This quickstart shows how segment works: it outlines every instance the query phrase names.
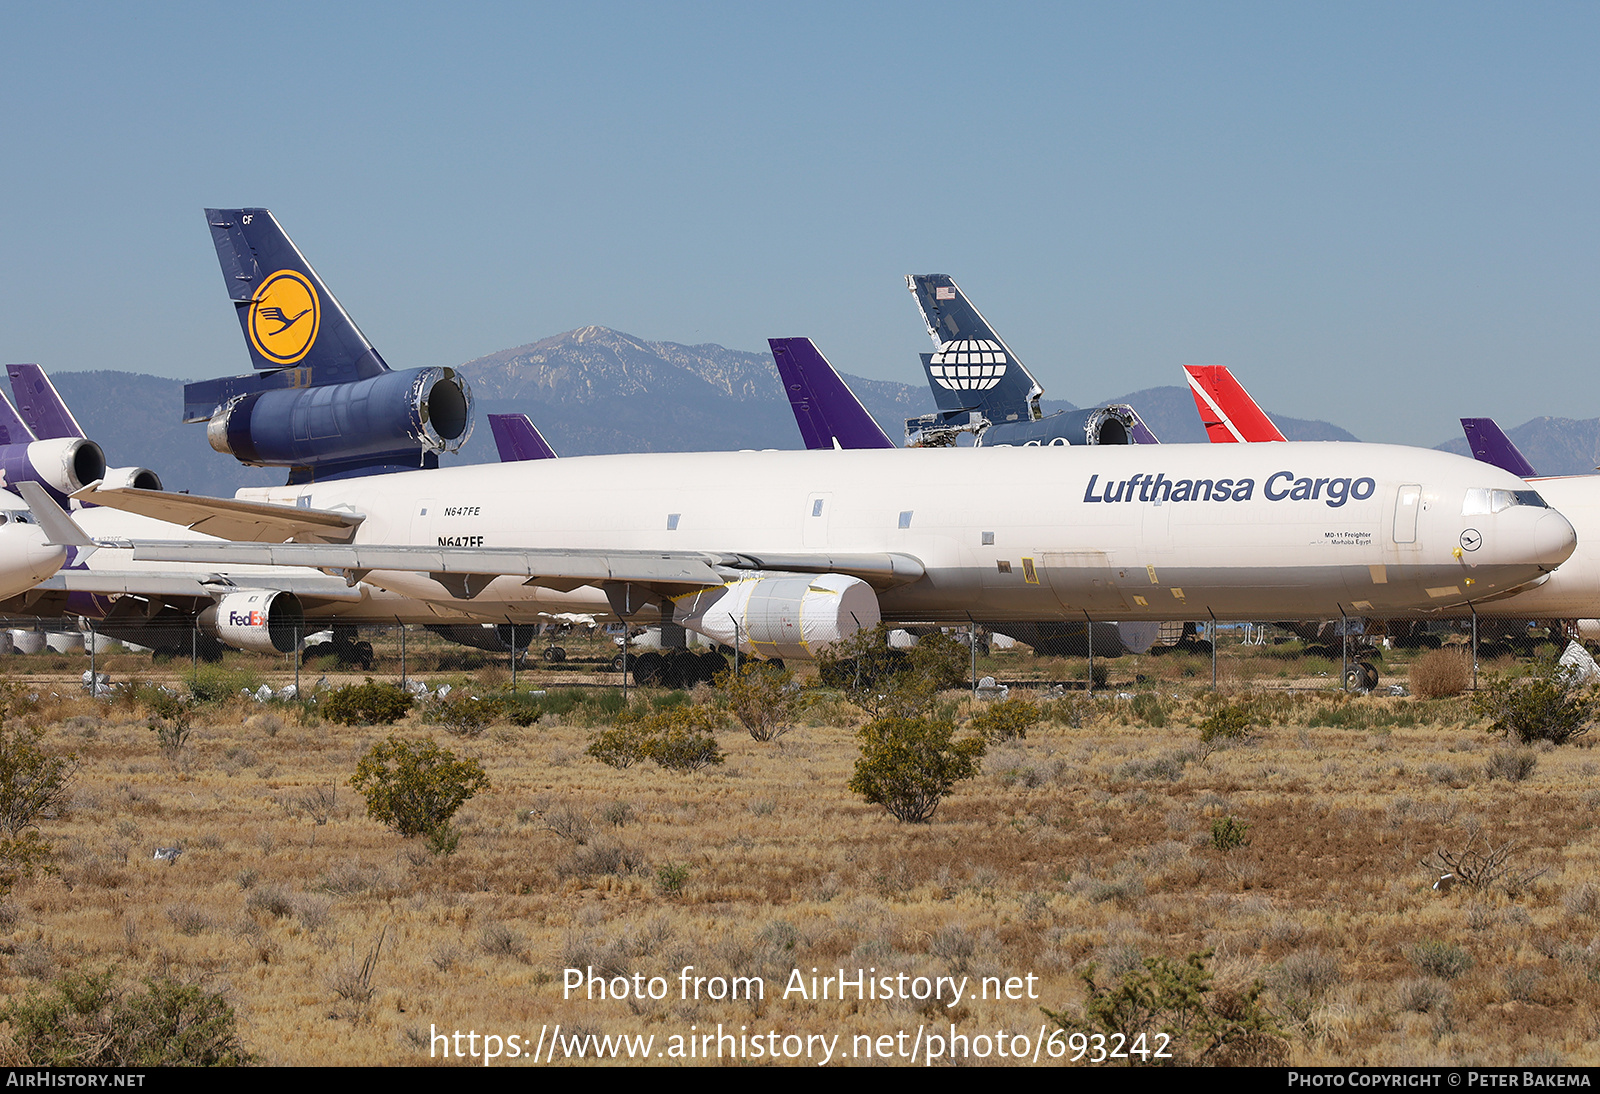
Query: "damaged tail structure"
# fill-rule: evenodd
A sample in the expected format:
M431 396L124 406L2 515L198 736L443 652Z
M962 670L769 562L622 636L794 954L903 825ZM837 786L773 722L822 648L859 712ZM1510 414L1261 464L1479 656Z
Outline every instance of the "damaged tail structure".
M808 338L768 339L771 350L798 426L808 449L846 449L895 448L894 443L866 410L849 386Z
M438 453L457 451L472 431L472 398L468 384L451 369L435 367L396 372L389 368L267 209L207 209L207 219L223 273L256 373L186 385L184 421L206 423L211 446L250 465L290 467L289 483L437 466Z
M906 421L907 446L952 446L960 433L971 433L979 445L994 446L1159 443L1131 406L1116 405L1044 415L1040 406L1043 388L947 274L911 275L906 280L937 350L920 356L939 411Z

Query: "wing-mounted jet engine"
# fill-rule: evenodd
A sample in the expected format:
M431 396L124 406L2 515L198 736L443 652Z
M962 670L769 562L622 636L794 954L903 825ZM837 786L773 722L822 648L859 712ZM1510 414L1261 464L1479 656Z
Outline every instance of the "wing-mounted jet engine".
M207 209L207 217L229 295L233 301L256 373L185 385L185 422L205 422L212 447L250 465L288 467L290 484L402 470L437 467L439 452L456 452L470 435L473 422L473 398L466 380L449 367L391 371L267 209Z
M978 445L1015 446L1159 443L1131 406L1121 404L1044 415L1041 408L1042 387L947 274L909 275L906 282L918 305L936 352L920 356L939 411L906 420L906 447L943 447L956 444L961 433L971 434Z

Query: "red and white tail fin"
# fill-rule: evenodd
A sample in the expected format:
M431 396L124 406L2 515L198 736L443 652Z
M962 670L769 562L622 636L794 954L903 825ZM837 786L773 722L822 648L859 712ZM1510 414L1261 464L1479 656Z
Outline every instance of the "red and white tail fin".
M1286 441L1285 437L1225 366L1185 365L1187 378L1200 416L1212 443Z

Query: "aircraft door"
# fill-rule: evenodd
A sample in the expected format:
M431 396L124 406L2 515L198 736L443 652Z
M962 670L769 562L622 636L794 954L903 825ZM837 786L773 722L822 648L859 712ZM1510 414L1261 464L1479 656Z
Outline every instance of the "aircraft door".
M1106 551L1077 551L1073 552L1041 552L1039 558L1047 581L1061 606L1070 611L1127 611L1131 604L1122 591L1132 572L1125 568L1114 568ZM1140 578L1145 574L1142 569L1137 572Z
M1421 486L1416 484L1405 484L1400 486L1397 495L1393 527L1393 539L1396 544L1412 544L1416 543L1418 516L1421 506Z

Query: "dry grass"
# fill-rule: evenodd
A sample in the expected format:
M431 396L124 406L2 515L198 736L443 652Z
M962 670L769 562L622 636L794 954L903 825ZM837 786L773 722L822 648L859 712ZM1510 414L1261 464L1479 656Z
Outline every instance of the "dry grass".
M1410 664L1409 677L1411 689L1417 696L1427 699L1437 699L1459 695L1468 688L1471 672L1470 653L1462 647L1449 647L1430 651Z
M1039 727L992 750L977 781L960 785L928 825L902 825L845 792L857 746L850 710L828 699L802 713L797 730L766 745L733 728L719 734L727 765L683 776L642 764L619 772L583 756L595 730L574 712L443 744L484 764L493 785L459 813L460 848L442 858L370 821L346 781L379 731L303 723L294 708L202 707L183 757L168 764L137 708L48 694L26 719L49 727L47 741L82 757L71 815L46 825L61 871L19 890L0 913L0 991L13 996L65 972L115 967L125 980L160 974L226 991L249 1051L270 1065L427 1063L431 1027L532 1036L559 1021L568 1032L677 1034L722 1024L791 1033L888 1034L929 1022L1037 1031L1041 1004L1057 1010L1083 997L1076 971L1096 960L1104 975L1136 967L1143 957L1212 948L1219 989L1267 983L1264 999L1286 1025L1293 1065L1600 1062L1600 958L1595 955L1600 838L1593 823L1596 753L1580 746L1544 751L1522 780L1487 777L1488 742L1458 702L1235 690L1263 714L1252 742L1204 751L1195 727L1214 707L1175 660L1159 729L1132 715L1129 701L1053 698ZM1039 1000L965 1000L952 1009L917 1002L806 1002L780 997L793 968L1037 978ZM1494 847L1515 843L1522 871L1547 870L1522 891L1435 891L1422 860L1475 834ZM564 969L666 977L674 990L663 1002L563 1000ZM767 977L766 1001L679 1000L679 970ZM1212 822L1231 815L1249 826L1249 845L1223 855L1209 845ZM156 846L183 846L171 867L150 859ZM429 735L413 714L403 734Z

